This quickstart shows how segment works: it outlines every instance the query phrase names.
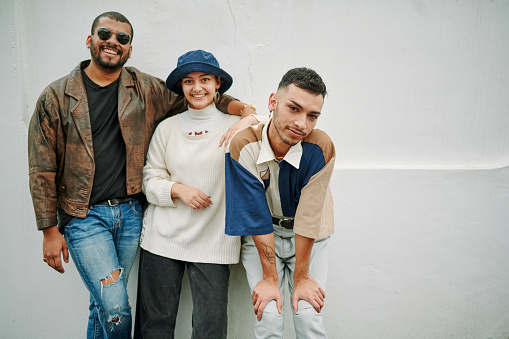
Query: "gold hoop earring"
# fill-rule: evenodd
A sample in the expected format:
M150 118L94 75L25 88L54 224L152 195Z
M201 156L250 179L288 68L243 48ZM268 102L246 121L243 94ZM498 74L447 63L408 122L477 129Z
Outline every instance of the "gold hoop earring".
M216 105L218 104L220 97L220 93L217 91L216 90L214 97L214 99L213 100Z

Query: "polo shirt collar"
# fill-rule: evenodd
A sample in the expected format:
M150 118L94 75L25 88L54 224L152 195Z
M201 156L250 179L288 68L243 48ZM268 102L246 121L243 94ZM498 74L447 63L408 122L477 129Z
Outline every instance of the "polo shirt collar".
M275 156L269 142L267 132L268 134L268 127L272 121L272 117L268 122L263 128L262 133L262 138L261 147L258 159L256 164L259 164L275 160ZM300 142L295 145L290 147L289 151L287 153L284 157L283 160L287 162L295 168L299 170L299 166L302 155L302 142Z

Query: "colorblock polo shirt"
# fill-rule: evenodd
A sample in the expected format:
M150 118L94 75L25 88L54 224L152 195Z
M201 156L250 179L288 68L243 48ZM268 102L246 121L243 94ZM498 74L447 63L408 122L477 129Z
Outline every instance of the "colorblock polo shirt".
M225 158L226 212L226 234L235 236L268 234L273 232L272 216L294 218L294 233L314 239L320 239L334 233L333 201L330 186L330 180L333 172L335 159L335 150L331 139L325 132L315 129L302 141L292 147L280 162L276 160L267 136L268 123L247 128L237 133L231 142Z

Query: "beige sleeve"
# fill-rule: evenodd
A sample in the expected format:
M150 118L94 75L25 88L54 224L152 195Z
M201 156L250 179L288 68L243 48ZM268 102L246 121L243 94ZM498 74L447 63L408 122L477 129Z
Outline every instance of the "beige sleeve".
M330 181L334 169L335 157L333 157L321 171L315 174L301 191L301 195L295 217L294 232L302 236L315 239L322 239L334 233L334 210L332 193L330 187Z

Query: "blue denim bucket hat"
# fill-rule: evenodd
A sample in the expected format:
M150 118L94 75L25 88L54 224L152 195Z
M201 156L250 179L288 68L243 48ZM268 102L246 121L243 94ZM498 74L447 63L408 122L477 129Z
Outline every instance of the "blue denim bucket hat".
M212 53L201 50L195 50L193 51L189 51L178 58L177 67L171 72L167 78L166 83L167 88L179 95L184 95L181 87L179 83L182 78L188 74L194 72L201 72L220 77L222 81L221 85L217 91L222 94L231 87L233 80L231 76L225 71L220 68L219 63Z

